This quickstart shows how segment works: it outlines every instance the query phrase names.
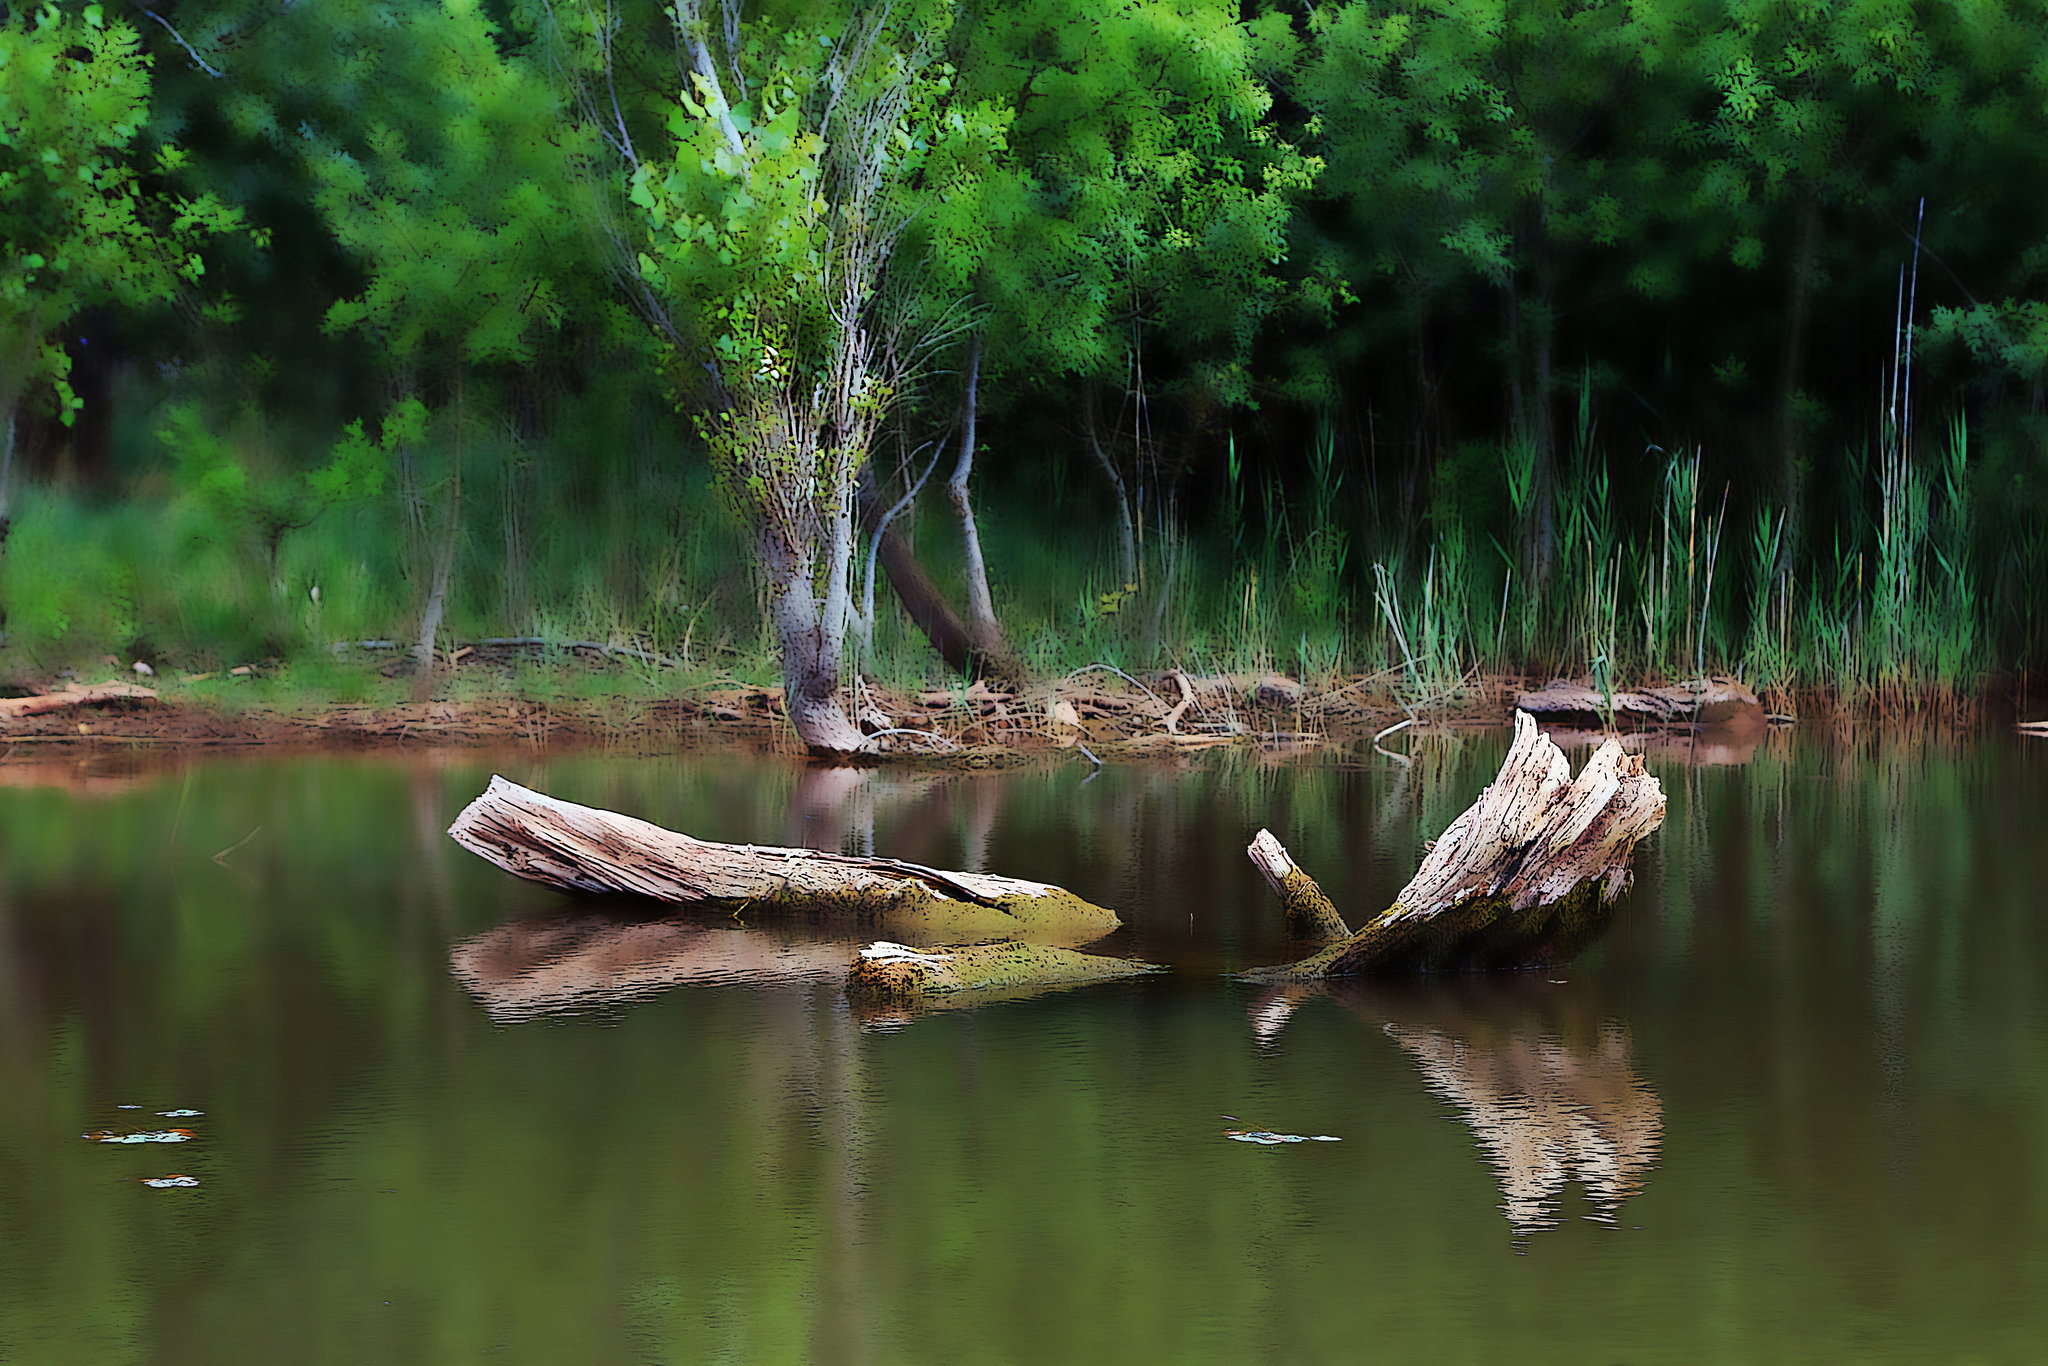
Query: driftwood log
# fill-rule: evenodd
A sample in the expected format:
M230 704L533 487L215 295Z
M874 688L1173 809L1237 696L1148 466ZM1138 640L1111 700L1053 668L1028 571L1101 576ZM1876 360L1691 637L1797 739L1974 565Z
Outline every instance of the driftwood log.
M486 791L461 812L447 833L463 847L517 876L573 893L634 895L666 902L758 907L886 926L894 936L926 943L980 939L1017 939L1064 944L1088 943L1118 927L1117 915L1056 886L988 874L948 872L898 860L789 848L704 842L631 817L559 800L494 776Z
M1423 970L1530 967L1566 962L1606 928L1615 901L1628 885L1633 848L1661 824L1666 806L1661 784L1612 739L1601 746L1574 780L1563 754L1525 712L1516 712L1514 740L1494 782L1444 831L1396 902L1356 932L1299 962L1254 975L1272 979L1303 979ZM1286 858L1286 896L1304 900L1314 881ZM1267 876L1279 843L1264 831L1249 852Z
M1606 694L1582 684L1557 679L1538 691L1520 694L1517 708L1544 719L1598 725L1611 712L1617 723L1627 721L1639 726L1693 726L1762 731L1768 720L1757 696L1737 681L1715 676L1668 687Z
M159 694L148 688L118 681L89 686L73 685L57 692L18 698L0 698L0 726L12 720L77 708L91 707L116 702L156 702Z

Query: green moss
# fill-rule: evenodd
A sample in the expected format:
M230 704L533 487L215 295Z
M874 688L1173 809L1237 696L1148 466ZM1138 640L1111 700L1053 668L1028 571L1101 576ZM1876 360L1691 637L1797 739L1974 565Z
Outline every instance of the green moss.
M964 993L1013 993L1021 989L1050 989L1155 972L1154 965L1127 959L1085 954L1058 947L1010 942L934 950L929 961L901 961L881 963L863 959L849 975L845 991L852 1001L912 1004L932 996L951 996Z
M858 889L820 891L787 889L767 905L797 917L874 927L890 938L917 945L984 940L1017 940L1042 944L1078 945L1092 942L1115 930L1121 923L1115 913L1059 888L1050 888L1042 895L1009 894L988 905L940 895L919 881L905 880Z
M1301 937L1325 940L1346 938L1350 933L1348 927L1332 903L1313 878L1296 866L1283 879L1280 898L1291 931Z
M1249 975L1260 980L1293 980L1415 972L1498 969L1563 964L1602 934L1612 918L1612 905L1602 898L1600 879L1587 879L1555 902L1515 913L1504 896L1474 897L1427 916L1411 915L1396 904L1354 934L1301 961Z

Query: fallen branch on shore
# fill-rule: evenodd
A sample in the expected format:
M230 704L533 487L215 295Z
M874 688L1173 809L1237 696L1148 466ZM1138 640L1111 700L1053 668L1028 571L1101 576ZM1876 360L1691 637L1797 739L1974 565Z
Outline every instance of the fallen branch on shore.
M1692 725L1762 730L1767 717L1757 697L1735 680L1715 677L1663 688L1605 693L1584 685L1557 679L1539 691L1524 693L1518 698L1517 709L1545 719L1598 725L1609 716L1648 726Z
M18 698L0 698L0 723L69 709L97 706L113 702L156 702L159 694L149 688L121 682L109 682L85 687L71 685L57 692Z
M1661 825L1666 805L1660 782L1611 738L1593 755L1575 781L1562 753L1525 712L1517 712L1513 743L1494 782L1444 831L1396 902L1360 929L1305 960L1254 975L1270 979L1305 979L1421 970L1528 967L1566 962L1606 928L1615 901L1628 884L1634 847ZM1262 830L1248 852L1289 906L1290 921L1332 929L1311 907L1314 899L1328 900L1272 836Z
M1089 942L1118 927L1116 914L1051 885L994 875L944 871L898 860L768 846L704 842L628 816L559 800L494 775L486 791L462 810L447 833L465 848L517 876L575 893L636 895L666 902L758 907L887 925L894 934L923 940L1016 939L1072 944Z

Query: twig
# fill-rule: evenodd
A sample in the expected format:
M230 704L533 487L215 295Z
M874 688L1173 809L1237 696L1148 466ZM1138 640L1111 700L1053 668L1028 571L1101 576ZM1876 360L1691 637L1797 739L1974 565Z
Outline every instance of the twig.
M188 54L195 63L210 76L218 79L224 77L224 73L207 63L184 37L166 20L152 10L144 9L143 13L161 25Z
M224 867L226 858L244 846L260 832L260 824L240 840L212 856L212 861Z
M1375 750L1385 756L1395 760L1405 767L1412 767L1413 759L1409 756L1384 749L1379 742L1385 738L1414 724L1416 719L1412 715L1406 719L1392 724L1384 728L1372 737L1372 745Z
M1162 707L1168 705L1154 691L1120 669L1107 664L1097 663L1084 666L1074 670L1061 679L1062 684L1088 672L1103 671L1113 673L1141 691Z

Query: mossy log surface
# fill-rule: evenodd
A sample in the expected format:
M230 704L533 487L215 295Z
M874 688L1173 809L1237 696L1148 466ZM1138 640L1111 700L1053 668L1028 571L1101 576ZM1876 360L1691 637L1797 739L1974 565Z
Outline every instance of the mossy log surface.
M1268 831L1261 829L1247 848L1247 855L1279 898L1291 932L1298 938L1327 942L1347 937L1351 932L1333 904L1312 877L1298 867L1279 840Z
M848 974L845 991L850 1001L875 1004L916 1004L928 998L963 993L994 994L1077 985L1155 972L1155 966L1135 960L1086 954L1059 947L1011 942L916 951L882 942L863 950Z
M736 845L703 841L624 815L560 800L494 776L487 790L461 812L447 833L465 848L512 874L572 893L636 895L666 902L758 907L889 927L894 934L923 941L1010 938L1073 944L1100 938L1120 924L1115 914L1056 886L994 875L944 871L898 860L772 846Z
M1445 830L1395 903L1357 931L1305 960L1252 975L1267 979L1305 979L1428 970L1533 967L1566 962L1600 935L1611 920L1614 903L1628 885L1634 846L1661 825L1666 805L1661 783L1611 739L1600 747L1575 780L1563 755L1526 712L1516 713L1513 743L1494 782ZM1307 890L1297 887L1284 894L1301 899Z

